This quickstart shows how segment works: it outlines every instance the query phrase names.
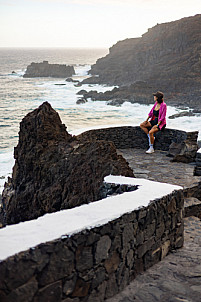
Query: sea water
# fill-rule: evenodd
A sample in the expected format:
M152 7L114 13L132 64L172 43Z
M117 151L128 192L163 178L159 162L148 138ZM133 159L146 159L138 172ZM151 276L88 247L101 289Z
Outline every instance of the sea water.
M63 123L67 126L67 131L73 134L77 134L88 129L120 125L128 125L135 126L140 124L147 117L152 105L147 105L133 104L126 102L120 107L108 105L105 101L94 101L89 100L87 103L78 105L76 101L81 97L76 93L82 89L87 91L96 90L102 92L115 88L102 85L91 85L85 84L80 87L75 87L75 83L65 81L65 79L51 78L22 78L26 68L31 62L41 62L45 59L51 63L74 65L76 74L72 77L80 81L88 77L88 72L97 59L104 56L108 53L108 49L21 49L8 49L2 48L0 51L0 147L0 193L2 192L4 184L8 176L11 176L12 168L14 164L13 151L18 141L19 123L26 114L41 105L44 101L48 101L59 114ZM167 122L168 128L175 128L187 131L192 131L201 129L201 115L190 117L182 117L174 119L168 119L168 116L180 112L180 109L168 106L167 117ZM201 133L199 133L199 139L201 139Z

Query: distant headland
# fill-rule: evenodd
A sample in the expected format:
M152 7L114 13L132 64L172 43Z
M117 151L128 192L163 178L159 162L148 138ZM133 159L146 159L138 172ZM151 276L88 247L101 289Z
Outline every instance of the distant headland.
M139 38L126 39L117 43L109 49L109 54L102 58L98 59L89 72L93 76L82 83L89 83L115 85L120 86L109 95L109 99L113 100L117 103L123 99L125 101L143 103L152 103L152 92L156 90L160 90L164 92L166 100L173 105L188 106L201 112L201 37L200 33L201 23L201 13L194 16L167 23L159 24L151 28ZM104 94L99 94L93 99L104 100L108 99L108 95Z

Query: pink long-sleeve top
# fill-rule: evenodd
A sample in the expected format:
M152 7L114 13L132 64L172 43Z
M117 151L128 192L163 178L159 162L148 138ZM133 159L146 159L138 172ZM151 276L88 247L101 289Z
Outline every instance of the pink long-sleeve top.
M166 125L166 118L167 106L165 102L163 101L161 104L159 111L158 122L161 122L159 126L160 130L161 130L164 125ZM157 104L157 102L155 102L155 103L148 115L151 119L152 121L154 114L153 116L153 112Z

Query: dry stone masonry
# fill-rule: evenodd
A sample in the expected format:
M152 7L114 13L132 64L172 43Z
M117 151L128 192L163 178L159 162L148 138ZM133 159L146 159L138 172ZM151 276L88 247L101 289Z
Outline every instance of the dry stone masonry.
M112 141L116 148L120 149L137 148L148 149L148 141L147 136L138 126L134 127L130 126L122 126L120 127L114 127L92 130L87 131L79 135L77 138L84 141L87 139L96 140L101 140ZM156 149L165 151L169 151L169 148L172 142L181 143L188 139L193 142L197 147L197 137L198 131L187 133L184 131L172 129L165 128L165 130L157 133L156 132L154 145Z
M91 229L86 229L71 236L66 235L54 241L43 243L33 248L10 257L5 260L0 262L0 301L31 301L35 302L42 301L63 301L67 302L74 301L103 301L119 292L137 275L162 259L172 250L182 247L183 243L183 190L178 190L161 198L152 201L149 205L125 214L118 218L110 221L107 223Z

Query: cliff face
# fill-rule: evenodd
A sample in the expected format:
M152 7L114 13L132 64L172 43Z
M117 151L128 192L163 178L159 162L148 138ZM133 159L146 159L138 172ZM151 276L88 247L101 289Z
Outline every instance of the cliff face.
M36 218L46 213L58 211L62 209L71 208L79 205L97 200L101 198L103 182L104 177L110 174L117 175L134 176L132 171L123 157L117 154L116 149L112 143L104 141L81 141L67 133L65 125L62 124L59 116L52 108L49 103L45 102L37 109L27 115L20 124L19 141L14 153L15 161L12 178L5 187L2 195L3 199L5 222L9 224L15 223Z
M75 71L73 66L68 66L60 64L49 64L48 61L44 61L41 63L33 63L33 62L28 66L26 71L23 77L25 78L42 77L56 77L61 78L70 77L75 74Z
M201 77L201 14L169 23L159 24L148 30L141 38L124 40L119 42L111 48L109 54L105 57L97 60L96 64L92 66L91 71L92 75L98 74L100 83L104 83L118 85L129 85L139 81L143 81L150 85L155 89L166 90L170 93L181 92L186 93L193 92L200 95Z

